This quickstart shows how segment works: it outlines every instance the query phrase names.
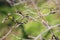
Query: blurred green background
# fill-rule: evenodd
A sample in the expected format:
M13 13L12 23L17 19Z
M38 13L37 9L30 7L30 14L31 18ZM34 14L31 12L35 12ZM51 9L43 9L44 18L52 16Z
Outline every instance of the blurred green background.
M19 18L21 16L16 15L15 11L16 9L16 8L22 12L23 12L23 14L27 13L31 16L35 18L37 16L36 13L36 11L32 8L34 7L25 8L25 5L23 4L18 5L16 6L10 7L6 5L5 5L0 2L0 37L1 37L7 33L9 29L11 29L12 26L15 25L10 19L6 20L5 23L2 23L3 18L7 16L8 13L11 13L14 18L15 16L15 19ZM24 26L24 31L25 29L26 33L34 37L35 37L41 33L42 32L46 30L47 29L42 23L41 25L41 21L38 19L40 18L36 19L38 20L38 22L32 21L30 21L22 26ZM52 2L49 3L49 6L46 1L42 0L42 1L39 0L39 2L37 4L38 7L43 14L49 13L50 11L49 7L50 8L55 9L56 7L56 5ZM47 20L45 21L48 21L50 25L55 25L60 23L60 12L59 12L55 14L50 14L50 15L43 17ZM4 40L21 40L22 36L21 28L19 26L16 30L15 28L12 33L7 36ZM60 38L60 27L55 28L53 29L53 33L59 38ZM51 33L48 32L42 36L47 40L50 38L51 38ZM32 11L30 12L35 12L33 14L29 12L25 11L28 10L27 9ZM16 20L19 22L20 20L21 19ZM23 22L25 20L24 18ZM11 24L10 25L10 26L7 25ZM26 7L27 7L28 6L26 6ZM39 24L39 22L40 22L40 23ZM59 31L59 32L58 33L58 31Z

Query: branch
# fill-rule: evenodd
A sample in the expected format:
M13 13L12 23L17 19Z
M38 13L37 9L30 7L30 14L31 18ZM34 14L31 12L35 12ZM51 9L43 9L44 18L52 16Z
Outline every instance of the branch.
M2 23L4 23L8 18L6 16L4 19L3 17Z
M21 16L21 21L24 17L24 16L18 13L15 13L20 16ZM16 19L16 20L20 19L20 17Z
M31 18L33 21L38 22L38 20L37 19L30 16L28 17Z
M45 34L47 32L52 29L56 27L59 27L60 25L60 24L58 24L53 26L52 26L40 34L36 37L35 38L34 40L36 40L40 37L41 39L41 35Z
M5 39L13 30L14 29L18 27L19 27L20 24L17 24L15 25L9 30L7 34L6 34L1 38L0 39L1 40Z

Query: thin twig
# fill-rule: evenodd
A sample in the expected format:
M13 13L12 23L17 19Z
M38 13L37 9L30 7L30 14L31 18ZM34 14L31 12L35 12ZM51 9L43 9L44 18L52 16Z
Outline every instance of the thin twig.
M17 28L20 24L16 24L18 25L15 25L9 30L7 34L6 34L1 38L0 39L1 40L5 39L13 30L13 29Z
M56 27L59 27L60 24L59 24L52 26L48 29L45 31L41 33L36 37L35 38L34 40L37 40L40 36L41 38L41 35L45 34L47 32L52 29Z

